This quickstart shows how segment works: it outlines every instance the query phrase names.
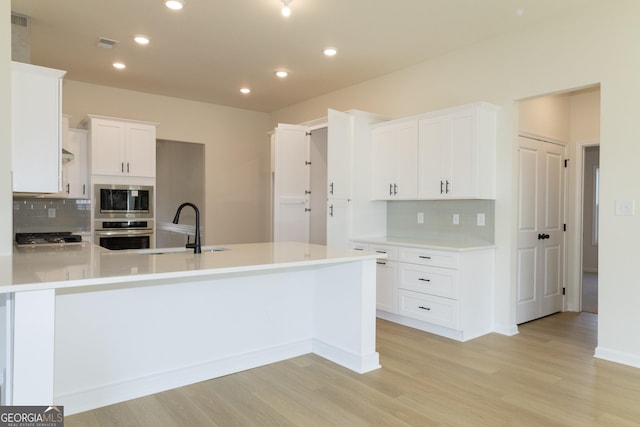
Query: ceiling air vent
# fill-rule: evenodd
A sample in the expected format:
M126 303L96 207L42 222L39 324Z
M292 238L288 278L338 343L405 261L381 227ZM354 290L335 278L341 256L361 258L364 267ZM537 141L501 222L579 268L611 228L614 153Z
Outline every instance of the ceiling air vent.
M118 41L110 39L103 37L99 37L98 41L97 46L103 48L107 48L109 49L114 47L118 42Z

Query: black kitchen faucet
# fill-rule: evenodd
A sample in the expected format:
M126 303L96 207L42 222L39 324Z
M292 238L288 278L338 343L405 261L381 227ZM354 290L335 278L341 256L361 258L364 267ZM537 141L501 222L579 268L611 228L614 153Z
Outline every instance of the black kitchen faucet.
M188 202L186 202L181 204L178 208L174 218L172 222L174 224L178 224L179 219L181 211L185 206L189 206L193 208L195 212L196 219L195 230L195 239L194 243L188 243L184 246L187 248L193 248L195 253L201 253L201 248L200 225L200 217L199 210L195 204Z

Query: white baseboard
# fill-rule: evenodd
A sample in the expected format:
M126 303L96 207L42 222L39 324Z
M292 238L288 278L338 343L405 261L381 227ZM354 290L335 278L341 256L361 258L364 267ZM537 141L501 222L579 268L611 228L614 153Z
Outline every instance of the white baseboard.
M595 351L594 357L601 359L634 367L640 368L640 355L628 353L610 349L605 348L598 346Z
M310 339L298 342L264 349L250 353L232 356L174 370L162 372L153 375L103 386L86 390L54 396L54 402L58 405L64 405L65 415L69 415L109 405L214 378L223 376L299 356L313 352L313 344Z
M314 353L324 358L361 374L380 368L379 359L379 352L374 352L361 356L353 353L346 350L326 343L317 339L313 341L313 353Z
M494 326L494 332L504 335L509 336L513 336L518 334L519 333L518 326L514 324L515 325L510 325L506 324L502 325L501 324L497 324L495 325Z

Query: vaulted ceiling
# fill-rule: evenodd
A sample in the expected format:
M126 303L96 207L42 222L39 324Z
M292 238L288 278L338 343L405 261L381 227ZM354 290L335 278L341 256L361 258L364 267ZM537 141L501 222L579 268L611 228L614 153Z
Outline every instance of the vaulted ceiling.
M12 11L31 17L31 62L38 65L67 70L67 79L253 110L268 112L413 65L462 47L537 23L551 16L574 12L593 0L290 0L291 16L284 18L280 12L282 0L186 0L182 11L170 11L161 0L12 0ZM99 36L118 41L112 49L97 46ZM139 33L148 36L152 42L145 46L137 45L132 38ZM326 46L337 47L338 53L333 58L325 57L322 52ZM125 70L115 70L112 65L116 60L126 64ZM274 75L281 68L290 73L283 80ZM240 94L240 87L250 87L251 94Z

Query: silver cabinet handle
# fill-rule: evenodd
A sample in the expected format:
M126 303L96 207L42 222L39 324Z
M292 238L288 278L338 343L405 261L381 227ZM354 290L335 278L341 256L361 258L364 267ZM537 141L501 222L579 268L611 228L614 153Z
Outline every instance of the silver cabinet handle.
M331 206L330 204L329 211L329 216L332 217L334 216L334 208L333 203Z
M66 188L67 186L66 193L69 194L70 194L70 183L67 183L67 184Z
M393 184L389 184L389 194L390 196L393 195Z
M332 181L329 186L329 194L333 195L334 193L334 184Z

